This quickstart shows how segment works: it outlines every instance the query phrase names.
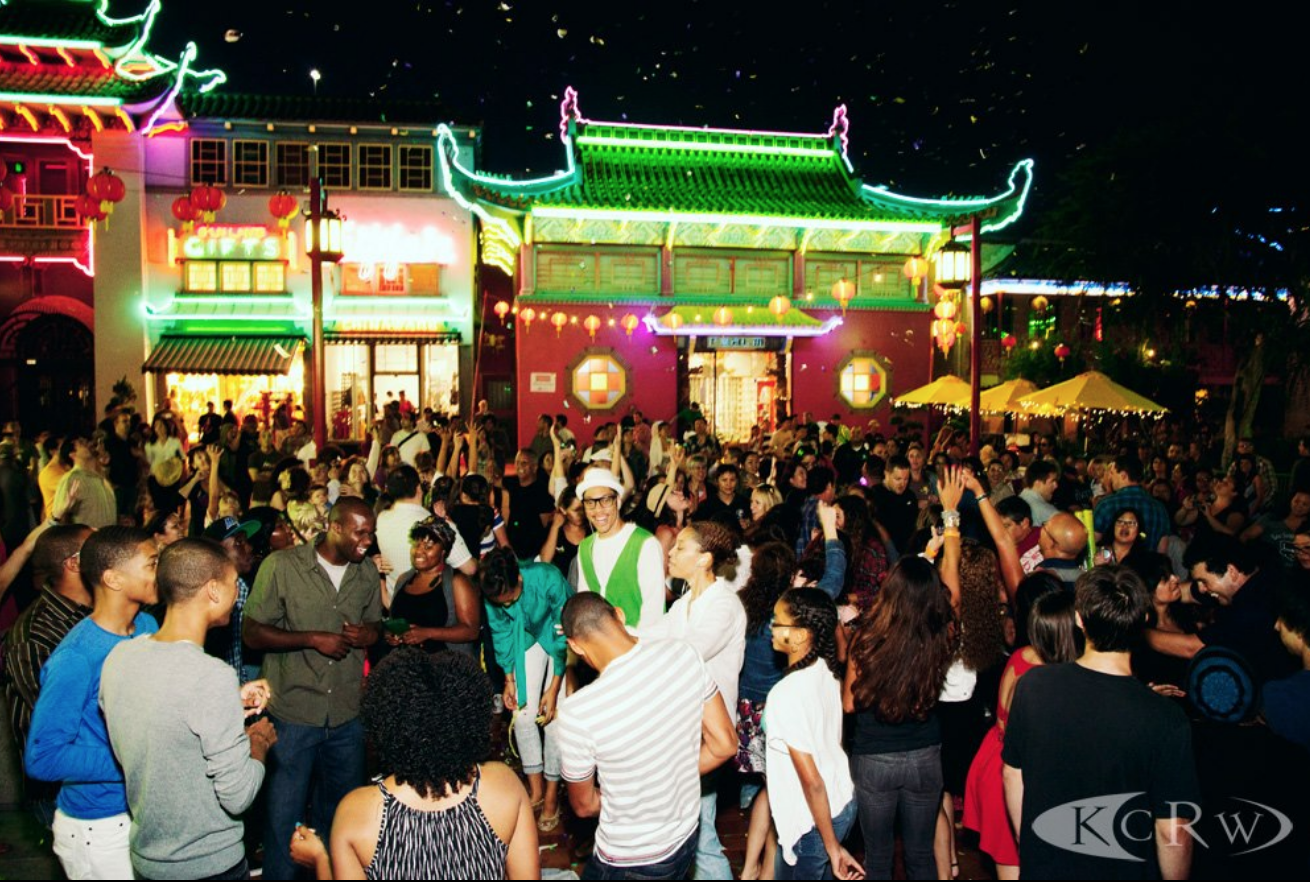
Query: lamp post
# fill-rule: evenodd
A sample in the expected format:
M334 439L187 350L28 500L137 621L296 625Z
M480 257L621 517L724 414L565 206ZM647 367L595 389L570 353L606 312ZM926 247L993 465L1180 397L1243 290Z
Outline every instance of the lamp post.
M327 262L336 263L342 259L342 223L339 213L328 211L321 176L315 176L311 182L309 219L305 233L307 253L310 260L312 307L312 339L311 404L313 433L316 449L321 450L327 445L326 389L326 370L324 336L322 263Z
M970 410L970 442L971 454L976 456L980 450L981 436L980 396L981 390L981 346L982 330L981 283L982 271L981 248L981 230L982 214L975 214L961 219L965 222L951 228L952 241L940 250L937 261L938 283L945 286L954 285L962 287L966 282L970 289ZM967 251L954 241L954 237L968 234L970 241Z

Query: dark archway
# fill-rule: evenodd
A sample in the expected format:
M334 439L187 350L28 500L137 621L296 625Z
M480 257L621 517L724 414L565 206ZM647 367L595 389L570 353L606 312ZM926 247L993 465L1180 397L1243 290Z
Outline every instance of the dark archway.
M26 322L10 321L0 342L0 351L10 384L9 394L3 397L13 402L16 412L12 415L24 423L25 435L32 437L44 429L60 433L72 430L88 430L94 425L94 340L91 331L77 319L59 314L34 315Z

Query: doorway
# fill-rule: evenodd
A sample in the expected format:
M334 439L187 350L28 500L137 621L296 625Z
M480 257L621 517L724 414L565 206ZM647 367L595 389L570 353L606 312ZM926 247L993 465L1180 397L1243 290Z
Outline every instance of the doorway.
M773 431L776 418L776 398L778 386L779 354L775 352L719 350L690 353L688 365L688 382L691 401L700 403L703 411L711 417L713 430L721 440L728 442L745 442L750 440L753 427L759 426L766 433Z

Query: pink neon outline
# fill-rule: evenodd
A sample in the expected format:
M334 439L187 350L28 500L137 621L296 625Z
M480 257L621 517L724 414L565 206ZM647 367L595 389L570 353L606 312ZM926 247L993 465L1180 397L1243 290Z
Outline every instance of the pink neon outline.
M848 153L848 145L849 119L847 115L847 108L844 103L835 107L832 123L827 133L828 138L839 136L843 157Z
M734 336L793 337L817 337L826 335L845 323L841 316L832 316L816 328L761 328L757 326L724 326L684 325L675 330L660 323L659 318L648 313L642 320L650 331L658 336Z
M89 267L76 258L68 257L31 257L31 263L69 263L75 266L87 276L91 278L95 278L94 267L95 237L92 227L85 228L88 239L88 253ZM29 143L62 144L85 161L88 178L93 170L93 153L84 152L74 145L70 139L54 137L22 137L21 142ZM7 255L0 255L0 262L25 262L29 259L25 256ZM14 139L0 138L1 141Z

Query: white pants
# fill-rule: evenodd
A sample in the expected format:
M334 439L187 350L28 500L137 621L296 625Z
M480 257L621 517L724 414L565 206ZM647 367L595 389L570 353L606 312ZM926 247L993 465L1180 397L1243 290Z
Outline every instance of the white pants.
M129 842L130 816L125 813L96 820L80 820L69 816L56 809L52 828L53 850L69 880L118 880L134 878Z
M545 727L544 748L541 728L535 723L540 711L540 698L553 676L553 660L538 643L534 643L525 653L524 666L527 694L518 696L519 707L514 717L514 733L525 774L544 773L547 780L556 781L560 779L560 754L555 741L553 721Z

